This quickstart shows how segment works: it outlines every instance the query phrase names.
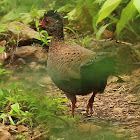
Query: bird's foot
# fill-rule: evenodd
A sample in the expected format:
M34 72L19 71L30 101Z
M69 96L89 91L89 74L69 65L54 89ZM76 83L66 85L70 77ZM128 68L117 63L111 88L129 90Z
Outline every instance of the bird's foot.
M90 112L90 114L93 114L93 109L91 109Z
M94 114L93 113L93 110L91 105L89 103L87 106L86 115L89 116L89 108L90 110L90 115Z
M90 115L92 115L95 111L93 109L92 105L88 104L87 106L86 115L89 116L89 109L90 111Z

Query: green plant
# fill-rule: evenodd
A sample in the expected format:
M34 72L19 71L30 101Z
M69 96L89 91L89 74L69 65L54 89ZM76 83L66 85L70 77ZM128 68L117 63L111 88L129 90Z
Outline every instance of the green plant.
M86 29L93 31L92 22L92 18L95 18L97 14L100 7L99 3L98 1L88 0L78 0L76 6L77 7L73 7L75 8L71 10L68 14L68 19L70 22L70 24L74 24L75 25L74 27L81 30L88 30Z
M11 43L13 41L18 47L18 45L20 37L21 31L17 25L13 24L12 25L15 29L17 32L17 39L15 40L16 39L11 39Z
M2 26L0 26L0 34L4 34L2 33L6 31L6 26L4 25Z
M39 93L41 91L33 90L26 90L25 86L23 84L15 83L11 83L9 87L6 86L6 88L2 87L0 89L0 119L4 122L8 122L13 125L24 124L32 126L36 124L39 120L39 123L46 123L52 125L52 126L57 124L56 123L64 124L68 125L67 120L66 122L65 117L62 112L66 110L64 105L60 104L63 102L65 102L68 100L60 98L60 94L58 94L57 98L52 97L44 95Z
M32 119L33 115L32 117L33 114L28 111L22 111L20 108L19 103L14 103L16 104L12 104L11 107L10 105L11 109L10 111L6 113L2 113L0 116L0 119L4 120L2 121L4 122L8 120L6 119L8 119L11 125L17 125L22 123L22 124L26 122L29 122L31 127L33 124ZM17 120L15 121L14 119L16 118L21 118Z
M125 6L121 6L121 4L124 4L122 0L116 0L112 1L110 0L106 0L99 12L98 15L98 20L97 18L96 24L97 24L104 19L108 17L109 18L112 20L115 20L116 24L117 22L116 28L116 32L118 36L123 29L124 28L129 24L129 22L131 19L136 17L140 12L140 1L136 0L130 0L125 2ZM120 13L119 17L120 19L113 18L111 14L115 9L117 12L117 9L119 5L122 7L122 11Z
M49 4L44 1L40 0L29 0L31 1L25 0L15 0L7 1L9 0L4 0L0 2L1 12L0 10L1 15L3 15L3 17L2 17L1 22L7 22L13 20L19 19L21 17L21 13L27 13L33 10L37 10L42 9L45 5ZM51 3L53 2L48 2Z
M77 40L80 45L80 39L78 35L72 28L68 27L64 27L64 29L66 29L73 33ZM67 32L64 32L65 36L65 39L69 42L73 44L76 44L75 40L71 38L69 38Z
M35 23L36 27L36 28L39 33L39 36L35 39L41 40L43 42L42 46L47 45L48 47L51 41L51 36L48 36L48 35L47 31L43 30L40 31L38 25L39 25L39 21L37 19Z
M84 47L88 47L90 42L91 42L92 38L89 36L87 36L83 38L82 41L82 46Z
M25 132L20 135L16 135L16 139L19 140L25 140L27 138L28 134L28 132Z
M77 30L84 31L91 31L92 33L93 29L96 35L96 39L98 40L102 37L101 36L105 29L107 29L111 31L117 33L115 34L118 38L122 38L126 35L122 30L126 29L126 32L129 32L138 38L140 38L139 34L140 30L138 23L133 27L132 25L138 21L140 21L138 19L140 11L140 1L138 0L124 0L126 1L120 0L93 0L79 0L74 3L70 4L71 3L68 3L59 9L57 10L63 12L68 12L67 16L64 16L64 18L68 18L69 22L69 26L70 26ZM138 30L135 29L136 25L138 28ZM128 38L130 41L129 37Z
M45 14L43 13L47 10L42 9L44 10L31 9L31 11L26 13L21 13L20 16L19 21L20 21L25 24L27 25L28 24L32 24L36 22L36 20L39 20L40 18L41 17Z

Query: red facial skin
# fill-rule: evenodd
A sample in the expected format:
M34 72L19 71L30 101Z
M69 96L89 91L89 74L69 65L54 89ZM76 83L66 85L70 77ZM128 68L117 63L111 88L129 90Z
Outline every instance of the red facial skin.
M43 27L49 24L50 22L50 20L45 18L46 19L42 19L44 20L38 24L40 25L37 26L42 27Z

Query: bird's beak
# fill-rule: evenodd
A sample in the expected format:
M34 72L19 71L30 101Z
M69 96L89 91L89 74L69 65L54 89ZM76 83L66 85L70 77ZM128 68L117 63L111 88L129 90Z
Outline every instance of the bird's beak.
M38 27L42 27L43 26L43 22L40 22L38 26Z

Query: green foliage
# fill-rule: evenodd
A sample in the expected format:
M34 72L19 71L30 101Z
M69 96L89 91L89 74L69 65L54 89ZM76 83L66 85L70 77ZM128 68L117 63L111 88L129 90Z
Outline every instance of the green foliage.
M16 139L19 140L23 140L27 139L28 133L29 132L25 132L19 135L16 135Z
M106 28L106 27L110 25L108 24L105 25L101 27L100 28L96 34L96 39L99 40L100 39L102 34Z
M136 22L139 17L140 11L140 1L138 0L84 0L76 0L78 1L71 0L61 1L57 0L53 1L49 0L36 0L32 1L24 0L26 1L13 0L9 1L7 0L3 0L0 4L1 9L0 11L1 15L5 15L2 18L1 22L6 22L12 20L17 20L21 21L25 24L32 24L37 20L38 20L43 16L44 12L49 10L52 9L58 10L58 11L63 13L65 19L68 19L69 23L69 27L73 28L73 30L79 30L85 33L86 35L86 31L94 32L96 35L96 39L100 39L102 34L103 33L105 29L107 29L113 32L115 32L117 37L121 37L125 36L124 32L121 31L126 30L130 32L138 38L139 38L139 33L140 31L135 29L133 25L135 21ZM39 34L44 34L44 32L46 37L47 35L48 34L43 31ZM44 44L48 44L48 43L44 41L43 40ZM42 40L41 37L38 39ZM74 42L73 39L72 42ZM137 25L138 27L138 22Z
M135 33L139 31L133 29L131 26L131 23L136 22L135 21L135 17L138 17L138 12L140 9L140 1L136 0L124 0L126 1L120 0L93 0L79 0L74 3L68 3L59 8L58 11L63 12L67 12L68 14L63 18L68 18L70 26L77 30L83 31L87 30L94 31L96 35L96 39L100 39L102 34L107 27L111 32L116 32L118 37L122 37L120 35L121 33L123 37L123 33L121 32L124 28L130 31L135 34L138 38L139 37L138 33ZM113 27L116 26L115 28ZM133 22L132 21L133 18Z
M0 12L1 15L5 15L2 18L1 22L6 22L12 20L17 20L15 19L19 18L21 13L24 13L32 11L32 9L42 9L43 6L44 8L45 2L46 1L38 0L29 0L31 1L25 0L9 0L11 1L7 0L2 0L4 1L0 2L1 11Z
M131 0L128 4L122 11L120 19L118 23L117 24L116 29L117 35L119 35L121 31L126 25L127 24L129 23L130 19L131 19L136 16L137 12L137 11L134 5L133 4L133 0ZM139 4L140 6L140 3Z
M119 36L120 32L127 26L128 28L130 27L126 25L128 25L131 19L136 17L136 16L138 13L137 9L138 10L140 6L140 1L138 2L137 0L135 1L136 0L131 0L124 2L122 0L118 0L110 1L112 0L107 0L103 5L99 12L99 14L96 24L97 24L102 20L108 17L112 20L111 16L110 14L114 12L114 10L119 14L118 16L118 17L115 15L117 18L121 18L115 21L117 21L116 30L117 35ZM122 11L119 13L119 7L120 7L122 7ZM136 4L137 2L137 6L135 6ZM125 7L124 5L125 2ZM119 6L118 8L118 4Z
M89 43L91 42L92 38L88 36L86 36L86 37L82 39L82 46L84 47L88 47Z
M1 34L6 31L6 26L0 26L0 34Z
M12 83L7 87L0 87L0 120L1 120L8 123L8 122L13 125L24 124L32 126L41 123L45 123L49 124L53 122L53 126L59 121L59 123L64 125L64 124L68 125L69 124L65 121L65 117L62 112L66 110L65 107L60 103L65 102L68 100L60 98L60 93L56 98L44 95L39 93L41 91L37 90L26 90L25 86L22 84L16 83ZM39 123L36 122L40 121L39 122Z
M68 27L63 27L68 30L74 34L78 43L80 44L80 39L78 35L72 28ZM64 32L65 36L65 39L69 42L73 44L76 44L75 40L70 38L67 36L67 32Z
M31 9L33 10L29 10L31 11L26 13L21 13L20 16L19 21L23 22L25 24L30 24L34 22L37 22L35 21L40 19L40 16L41 18L44 14L45 10L44 9L42 10Z
M51 36L49 36L46 30L42 30L40 31L38 26L39 24L39 23L36 19L35 25L36 23L36 28L39 33L39 36L35 39L41 40L43 42L42 46L47 45L48 47L51 41Z
M0 49L0 53L2 53L5 49L5 47L3 47Z
M98 19L96 23L97 24L102 20L110 15L112 11L114 11L115 8L119 5L122 0L112 0L114 1L110 0L107 0L103 5L98 14Z
M138 0L133 0L133 3L136 8L140 14L140 1Z
M77 3L76 7L68 13L68 18L70 22L70 24L76 24L74 25L78 27L77 28L83 29L87 28L88 29L92 29L92 18L97 15L98 11L100 7L98 1L94 1L93 3L93 0L78 0Z
M116 34L119 38L121 33L123 36L123 33L121 32L124 28L127 29L133 33L139 38L138 31L132 28L130 23L132 23L132 19L134 19L133 22L135 22L136 16L137 18L139 14L138 12L140 9L140 1L136 0L124 0L126 1L118 0L93 0L95 1L89 0L79 0L72 4L70 6L70 3L60 8L59 11L64 12L68 12L67 16L65 16L66 19L67 17L71 26L75 25L74 26L74 28L77 30L84 30L82 31L88 30L92 31L94 29L95 34L96 32L96 39L100 39L102 34L106 28L107 28L112 31L118 33ZM116 30L114 29L114 25L116 26Z

